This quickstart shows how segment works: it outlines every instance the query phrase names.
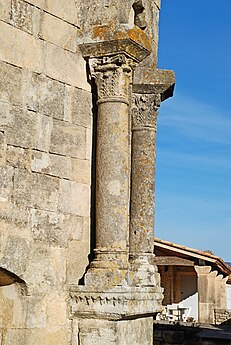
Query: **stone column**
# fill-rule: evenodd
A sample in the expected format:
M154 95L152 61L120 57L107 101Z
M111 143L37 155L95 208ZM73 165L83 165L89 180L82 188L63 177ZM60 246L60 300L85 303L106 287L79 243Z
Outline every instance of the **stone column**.
M132 113L132 155L131 159L132 163L131 174L131 197L129 250L130 272L129 276L131 285L136 286L160 286L160 277L157 271L157 267L154 263L154 236L155 196L155 174L156 152L156 131L158 110L161 102L173 95L175 80L175 76L172 71L155 69L142 72L146 75L147 83L133 83Z
M130 247L131 277L133 285L156 285L156 279L158 279L158 275L153 273L157 271L153 263L154 235L154 186L155 172L156 150L156 131L158 108L161 101L161 94L133 93L132 120L132 162L131 185L131 212L130 235Z
M215 280L218 273L217 271L213 271L208 274L208 292L207 290L208 298L209 310L208 319L208 323L213 324L214 324L215 320L215 312L214 314L215 306Z
M216 277L215 282L215 309L221 309L221 284L223 277L223 276L224 275L220 274Z
M198 279L198 321L201 323L207 324L215 322L214 321L214 316L215 296L215 280L217 273L216 271L212 272L211 271L211 267L209 266L195 266L195 269L197 273Z
M226 285L228 278L229 277L226 277L222 279L221 282L221 309L227 309L227 298Z
M98 96L97 141L96 160L96 242L95 257L86 276L86 283L101 285L99 284L121 285L126 276L126 271L128 263L128 226L129 204L129 194L130 164L129 160L130 156L129 147L129 112L128 112L130 88L132 72L130 65L131 61L123 54L117 54L111 57L105 57L98 59L91 59L91 64L92 74L96 81Z
M228 278L229 277L223 277L223 275L221 274L217 276L215 283L215 293L216 296L215 301L215 308L218 309L227 309L227 302L226 289L226 285Z
M215 312L216 316L215 320L216 324L222 323L223 322L227 320L230 316L227 310L227 293L226 289L227 289L226 285L228 278L228 277L223 278L223 277L222 273L216 277L215 284L215 307L216 311Z
M211 271L211 267L209 266L194 266L197 273L198 281L198 321L201 323L208 323L209 308L208 301L208 275Z

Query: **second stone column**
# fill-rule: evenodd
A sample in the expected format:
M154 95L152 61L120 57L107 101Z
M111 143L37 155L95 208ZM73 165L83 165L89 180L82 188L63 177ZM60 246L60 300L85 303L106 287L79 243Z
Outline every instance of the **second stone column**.
M130 254L131 272L130 277L133 285L159 285L155 281L158 277L153 273L157 270L153 262L154 236L154 186L155 172L156 150L156 129L158 109L161 101L159 94L143 94L135 93L133 96L132 119L132 165L131 188L131 213L130 236Z

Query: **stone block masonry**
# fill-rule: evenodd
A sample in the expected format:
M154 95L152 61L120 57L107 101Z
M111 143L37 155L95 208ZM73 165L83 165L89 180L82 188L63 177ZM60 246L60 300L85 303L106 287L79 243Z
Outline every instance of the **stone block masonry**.
M0 287L0 345L51 345L56 344L69 345L70 331L70 323L67 304L68 284L78 282L87 267L90 244L90 201L91 163L89 133L92 129L92 110L90 87L87 81L85 63L77 47L77 38L80 34L79 23L79 7L76 1L67 1L19 0L5 0L0 3L0 174L0 268L17 276L18 283Z
M215 324L217 324L218 325L224 323L229 320L231 319L231 310L223 309L215 309L214 312L215 316L214 314Z

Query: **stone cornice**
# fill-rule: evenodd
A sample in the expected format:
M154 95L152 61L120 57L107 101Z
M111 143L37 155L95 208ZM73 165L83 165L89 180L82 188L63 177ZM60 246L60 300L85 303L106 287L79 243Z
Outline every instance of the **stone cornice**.
M150 54L151 48L151 40L142 30L137 27L127 30L122 30L113 28L106 25L106 26L100 25L102 26L95 26L93 29L93 37L90 39L86 38L85 42L78 45L84 58L92 58L96 57L109 56L117 54L124 54L129 57L136 62L140 62L141 61Z
M79 47L84 58L90 58L107 56L111 56L117 54L125 54L132 59L137 62L139 62L149 55L149 51L141 46L131 39L124 39L120 40L114 40L102 42L91 43L87 43L79 45Z
M162 292L162 288L158 287L127 287L118 286L103 292L95 287L85 286L80 286L72 285L70 288L70 318L86 318L86 317L106 319L109 320L117 320L128 319L134 316L145 317L154 315L161 310L161 302L163 297Z
M145 82L141 83L140 84L135 82L133 85L133 91L134 93L145 94L160 94L161 96L161 101L163 101L170 97L174 96L173 95L175 84L175 75L173 71L169 70L158 70L158 69L153 72L153 70L147 70L145 73Z

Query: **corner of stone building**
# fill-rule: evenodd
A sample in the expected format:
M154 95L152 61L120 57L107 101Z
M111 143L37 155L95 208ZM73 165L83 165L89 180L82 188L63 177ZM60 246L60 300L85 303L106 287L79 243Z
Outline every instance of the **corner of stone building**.
M20 0L9 1L2 0L0 6L0 39L1 43L0 64L0 230L0 345L37 345L70 344L70 324L67 301L69 293L68 288L70 284L81 279L87 265L90 248L90 217L92 104L92 95L87 79L85 62L77 45L77 39L80 34L79 22L80 10L76 0L70 0L66 7L66 1Z
M154 210L154 196L156 124L160 102L173 95L175 77L172 71L157 70L158 19L159 5L146 1L130 2L130 8L133 12L133 23L128 8L126 20L121 23L118 11L111 5L112 13L102 12L102 8L95 6L95 13L83 40L80 44L80 49L89 66L89 78L97 88L96 162L95 179L95 211L96 221L95 226L96 238L94 256L84 277L84 284L80 286L72 284L70 290L70 314L75 326L73 332L82 344L87 345L93 342L103 344L150 344L152 340L152 318L161 310L163 296L158 272L154 262L153 246Z
M0 169L1 173L0 220L1 233L0 242L0 345L51 345L59 343L63 345L114 344L150 344L152 340L152 318L160 309L163 296L158 273L153 263L153 233L154 209L144 205L154 205L155 137L157 114L161 101L172 95L174 82L173 72L156 70L157 54L159 1L127 1L125 8L122 0L91 1L70 0L67 7L66 0L16 0L12 1L2 0L0 7ZM149 175L137 174L144 164L148 166ZM142 150L148 156L147 160L140 159L139 154ZM95 256L88 264L93 252ZM149 72L143 77L145 69Z

